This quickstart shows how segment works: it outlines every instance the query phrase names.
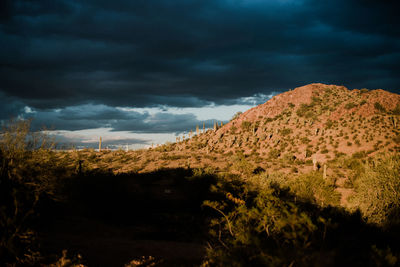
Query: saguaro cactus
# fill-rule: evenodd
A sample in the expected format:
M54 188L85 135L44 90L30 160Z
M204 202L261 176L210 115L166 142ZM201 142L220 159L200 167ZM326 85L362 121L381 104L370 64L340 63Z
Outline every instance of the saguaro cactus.
M313 170L316 171L317 169L317 160L314 156L313 158Z
M102 137L100 137L99 140L99 152L101 152L102 142Z

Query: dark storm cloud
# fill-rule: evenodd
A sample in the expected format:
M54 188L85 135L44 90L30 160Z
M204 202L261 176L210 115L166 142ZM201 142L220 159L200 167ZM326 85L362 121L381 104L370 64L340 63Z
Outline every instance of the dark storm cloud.
M184 107L200 107L211 103L227 104L239 98L285 90L313 82L342 84L352 88L382 88L399 92L400 84L400 27L397 1L348 0L326 1L306 0L302 1L284 0L269 1L253 0L185 0L86 1L58 0L26 1L2 1L0 17L0 90L8 97L12 97L25 104L42 110L80 105L90 103L111 106L145 107L162 105ZM110 114L105 111L96 115L98 119L109 120L113 117L125 116L118 112ZM90 127L105 123L88 118ZM80 116L76 113L69 116Z
M24 103L13 97L9 97L4 94L4 93L0 92L0 120L9 120L9 119L18 117L21 113L25 112L25 107Z

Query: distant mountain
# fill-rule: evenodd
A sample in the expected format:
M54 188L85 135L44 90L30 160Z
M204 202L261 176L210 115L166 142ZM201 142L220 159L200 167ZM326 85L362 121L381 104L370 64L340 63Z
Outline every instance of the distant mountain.
M343 86L329 85L314 83L277 95L265 103L251 109L233 119L227 124L194 136L190 139L183 142L178 142L173 148L177 150L195 149L208 152L216 152L227 154L241 151L245 154L252 154L258 157L274 159L280 158L304 160L315 158L321 163L343 154L350 155L357 153L365 155L372 155L379 151L400 151L400 95L388 92L380 89L376 90L358 89L350 90Z

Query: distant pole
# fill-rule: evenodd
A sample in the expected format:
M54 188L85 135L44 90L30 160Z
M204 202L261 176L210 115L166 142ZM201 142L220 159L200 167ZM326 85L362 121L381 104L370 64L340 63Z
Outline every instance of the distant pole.
M99 152L101 152L102 142L102 137L100 137L99 142Z

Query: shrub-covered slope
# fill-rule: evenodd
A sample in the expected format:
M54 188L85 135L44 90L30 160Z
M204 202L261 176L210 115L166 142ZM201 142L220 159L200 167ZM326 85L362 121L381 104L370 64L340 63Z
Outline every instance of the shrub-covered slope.
M246 154L257 154L263 158L276 158L291 157L304 160L312 158L316 158L319 162L325 162L343 153L349 155L359 152L365 152L370 155L380 151L399 151L400 133L400 96L383 90L349 90L342 86L318 84L310 84L275 96L267 102L245 112L222 127L202 133L177 144L176 150L193 149L201 149L207 151L218 151L224 153L242 151Z

